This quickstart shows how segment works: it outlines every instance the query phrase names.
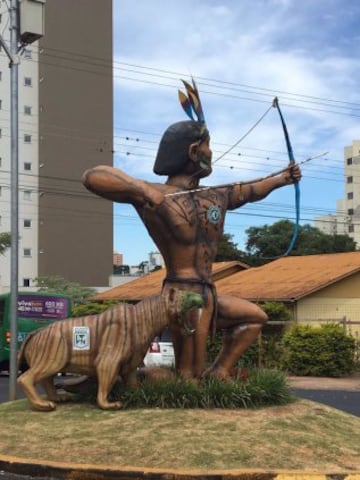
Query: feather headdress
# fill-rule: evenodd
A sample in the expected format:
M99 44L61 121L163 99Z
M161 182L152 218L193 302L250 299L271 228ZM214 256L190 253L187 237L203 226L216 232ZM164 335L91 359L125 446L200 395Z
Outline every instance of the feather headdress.
M205 119L202 107L198 90L195 82L192 77L192 85L189 83L183 80L182 81L185 87L187 95L180 90L178 91L180 104L183 108L185 112L191 120L196 121L205 125Z

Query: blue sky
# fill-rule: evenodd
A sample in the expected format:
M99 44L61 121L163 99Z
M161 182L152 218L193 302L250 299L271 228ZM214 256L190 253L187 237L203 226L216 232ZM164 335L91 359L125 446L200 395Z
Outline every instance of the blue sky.
M343 148L359 138L360 96L359 83L360 73L360 32L358 27L360 19L360 3L356 0L202 0L193 1L147 0L114 0L114 133L115 165L132 175L150 181L163 182L167 178L154 175L152 169L161 135L171 123L187 119L177 100L177 91L181 86L181 78L188 79L193 75L197 82L211 138L214 160L239 140L257 121L270 106L274 97L278 97L288 128L295 156L298 162L323 152L328 154L304 164L301 185L301 223L311 223L316 216L336 212L336 202L344 193ZM262 122L226 156L215 163L213 174L201 183L213 185L256 178L286 166L288 161L280 120L275 109L271 109ZM267 199L228 213L225 230L242 249L246 240L245 230L251 226L270 224L282 218L294 219L294 188L290 186L272 193ZM124 264L135 265L148 258L148 253L157 250L133 208L127 205L116 205L114 211L114 250L124 254Z

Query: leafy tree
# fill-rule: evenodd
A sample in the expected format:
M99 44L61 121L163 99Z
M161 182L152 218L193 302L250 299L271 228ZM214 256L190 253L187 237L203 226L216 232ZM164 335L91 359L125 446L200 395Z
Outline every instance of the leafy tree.
M266 225L258 227L251 227L246 230L248 237L246 245L246 254L244 261L252 265L259 265L265 263L283 255L287 249L291 239L294 229L294 223L287 220L282 220L271 225ZM350 237L346 235L332 235L326 234L316 228L307 224L303 226L299 225L299 234L294 248L290 255L304 255L328 253L348 252L356 250L356 242Z
M150 272L154 272L162 269L162 266L160 265L155 265L155 266L154 268L150 270Z
M95 294L96 290L88 287L84 287L79 284L75 282L70 282L59 276L43 276L35 279L35 284L38 288L38 292L43 292L59 294L70 297L74 304L82 303L91 296Z
M138 266L139 271L143 273L145 273L145 271L148 267L149 263L148 261L142 261Z
M237 260L239 261L243 259L244 253L238 249L237 245L233 241L233 235L226 233L224 233L219 241L218 246L217 254L215 258L215 262L226 261L232 261Z
M0 253L2 256L11 245L11 234L8 232L4 232L0 233Z
M130 273L130 269L129 265L113 265L113 274L118 275L129 275Z
M101 313L119 302L109 300L102 302L89 302L82 304L78 304L73 307L71 313L71 317L77 317L89 315L95 315Z

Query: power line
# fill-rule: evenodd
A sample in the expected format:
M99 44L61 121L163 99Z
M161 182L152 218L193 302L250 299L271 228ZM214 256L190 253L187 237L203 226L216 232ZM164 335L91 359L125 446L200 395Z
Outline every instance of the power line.
M240 92L255 95L275 96L282 94L286 95L286 100L293 102L299 102L306 104L325 106L332 108L343 109L360 110L360 104L355 102L351 102L334 99L324 98L278 90L271 90L267 88L241 84L212 79L205 77L197 77L198 83L210 87L232 92ZM117 64L126 66L132 65L120 62L112 62L82 54L71 53L72 57L66 57L54 54L48 55L45 50L52 50L56 52L61 52L61 50L51 49L40 50L40 55L47 56L56 60L76 61L76 65L83 64L87 66L98 67L109 69L113 67L115 71L118 70L128 72L129 68L117 67ZM170 80L178 81L180 77L186 77L187 74L137 65L132 66L142 70L129 71L138 75L149 76ZM311 111L319 111L341 115L352 116L360 116L354 113L346 112L341 112L334 110L316 108L283 102L283 105L294 108L299 108ZM246 97L242 97L225 93L210 91L202 91L203 94L207 93L211 95L225 96L250 101L259 101L262 103L267 103L271 100L262 100ZM85 70L75 66L70 67L59 63L53 64L39 60L40 63L59 68L67 68L88 73L105 75L97 71ZM177 88L177 86L130 77L120 76L116 78L123 78L128 80L150 84L158 85L165 87ZM82 57L87 60L81 60ZM94 58L96 61L101 63L94 62ZM166 73L165 77L162 73ZM244 90L246 88L251 90Z

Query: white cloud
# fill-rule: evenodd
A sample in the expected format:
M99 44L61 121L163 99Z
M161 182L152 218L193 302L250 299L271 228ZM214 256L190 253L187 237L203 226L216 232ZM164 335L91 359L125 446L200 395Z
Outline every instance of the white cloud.
M277 95L288 126L296 157L300 159L324 151L330 151L327 162L320 159L304 167L303 187L307 195L303 201L331 211L335 209L338 196L342 195L342 173L338 170L339 181L329 191L326 174L342 166L343 147L359 137L360 93L358 86L360 75L358 20L360 13L360 4L354 0L346 1L346 9L342 0L259 0L255 1L208 0L172 2L165 0L114 0L115 114L117 164L133 175L160 181L151 171L161 134L169 124L186 118L177 101L177 89L181 87L180 79L194 75L198 82L208 124L211 131L214 158L238 140L259 118ZM208 183L238 179L258 174L287 161L285 144L277 111L271 111L264 120L233 152L217 165ZM311 174L317 167L319 172L316 187L311 189ZM323 188L326 194L319 197L319 188ZM140 140L125 140L126 135ZM232 162L237 169L227 168Z

